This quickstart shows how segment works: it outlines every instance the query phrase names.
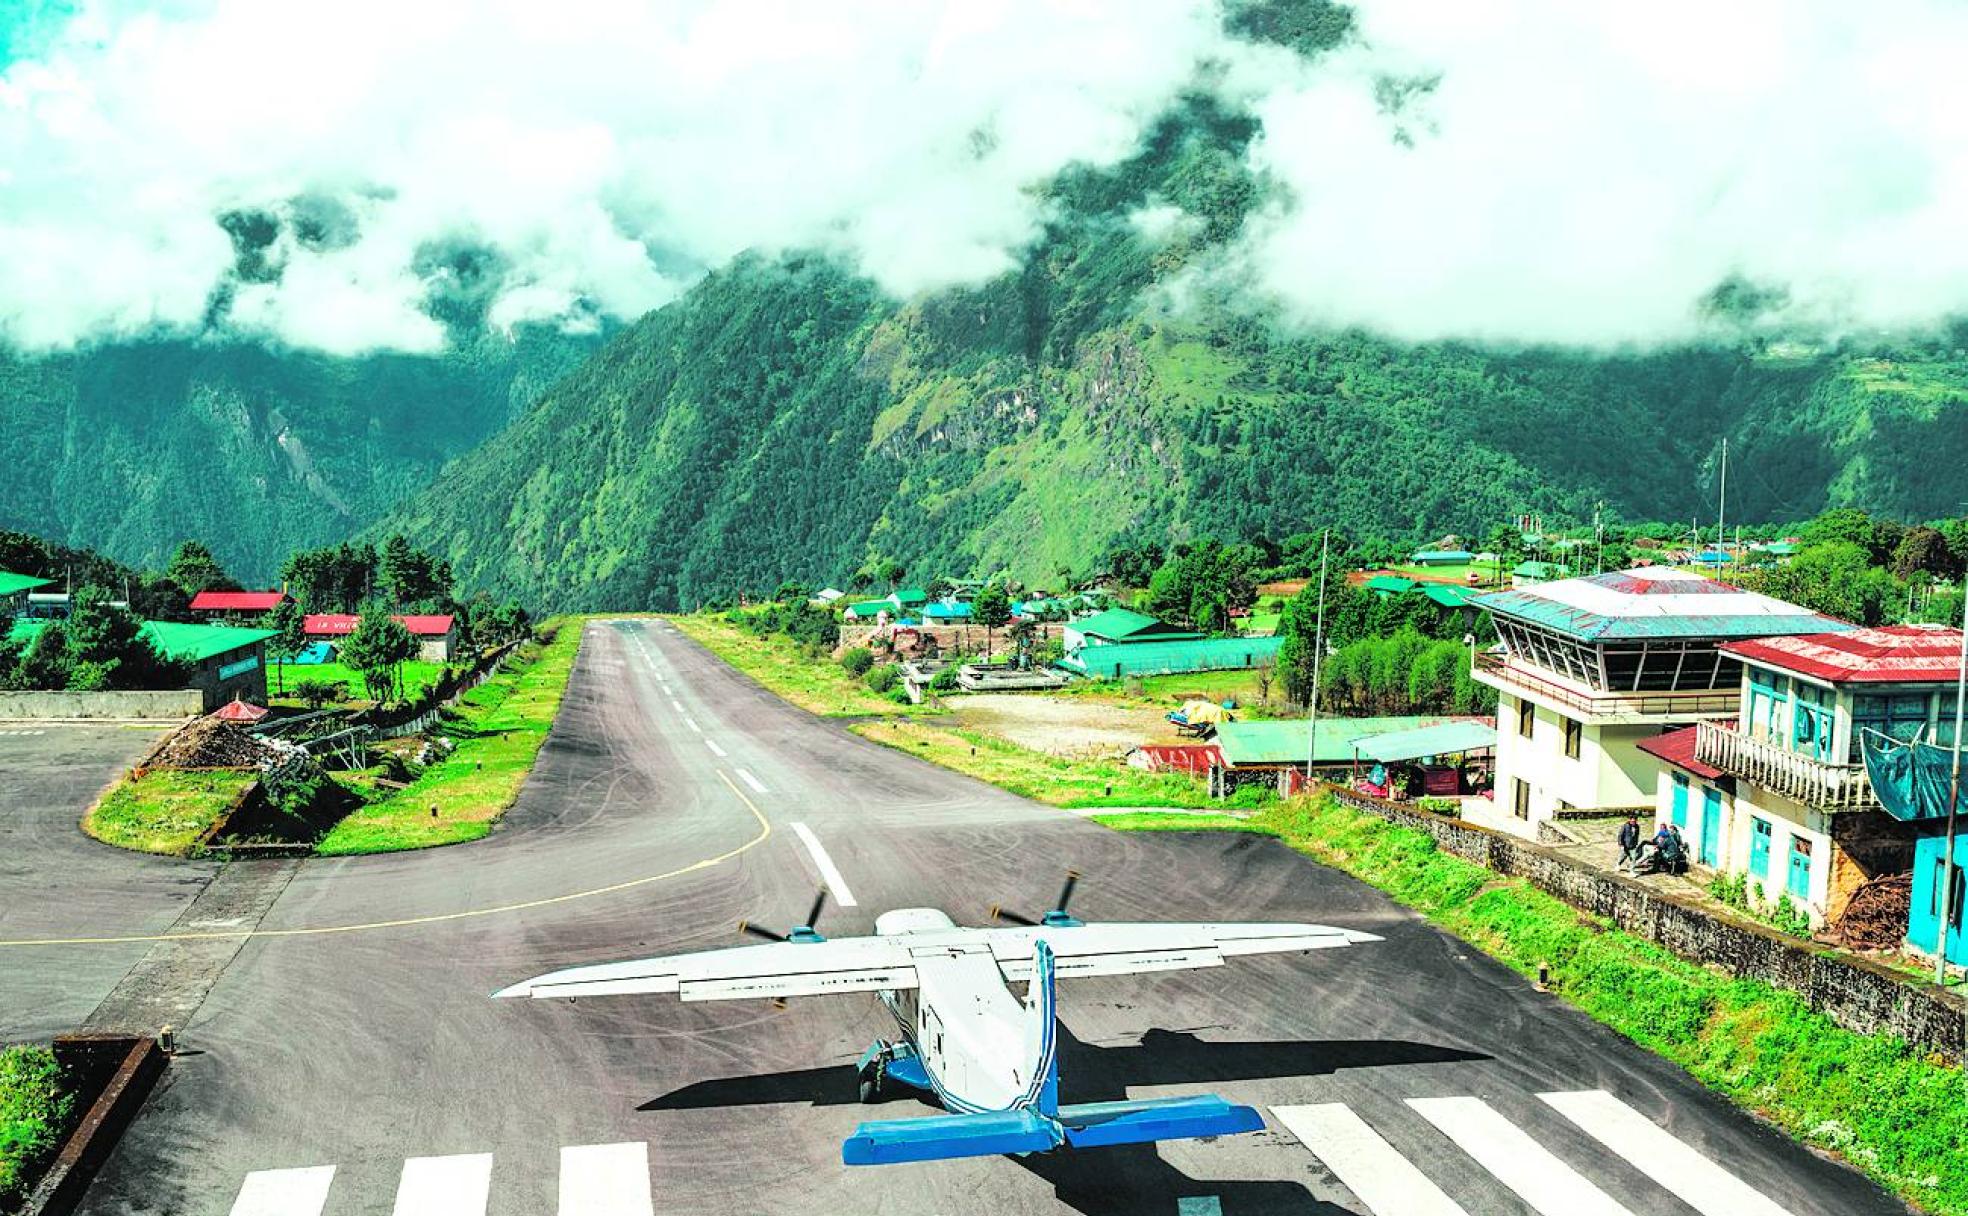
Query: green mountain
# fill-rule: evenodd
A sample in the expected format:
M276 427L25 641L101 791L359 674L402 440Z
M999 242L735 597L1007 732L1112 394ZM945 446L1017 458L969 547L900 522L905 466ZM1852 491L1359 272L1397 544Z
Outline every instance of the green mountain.
M236 576L254 582L268 580L290 549L344 539L433 478L445 462L501 429L542 389L598 345L596 339L523 329L512 338L484 333L462 340L447 355L334 358L207 340L128 342L47 358L0 357L0 441L8 469L6 494L0 494L0 524L102 552L132 564L159 567L182 538L202 538Z
M1160 291L1230 238L1263 191L1242 166L1249 120L1197 98L1167 117L1135 159L1110 171L1069 172L1049 189L1056 218L1021 270L983 287L900 304L822 257L740 261L623 333L520 418L385 521L452 560L463 580L556 606L683 606L792 578L838 582L882 559L901 559L915 578L1006 570L1038 584L1093 566L1114 543L1291 534L1330 523L1363 537L1417 538L1447 530L1480 534L1520 511L1585 521L1602 501L1610 519L1714 520L1719 440L1731 438L1730 519L1792 520L1844 503L1916 519L1956 513L1968 486L1968 360L1949 347L1815 352L1798 344L1618 356L1391 343L1356 333L1293 336L1223 300L1193 299L1178 313L1157 305ZM1173 235L1149 236L1143 209L1180 207Z

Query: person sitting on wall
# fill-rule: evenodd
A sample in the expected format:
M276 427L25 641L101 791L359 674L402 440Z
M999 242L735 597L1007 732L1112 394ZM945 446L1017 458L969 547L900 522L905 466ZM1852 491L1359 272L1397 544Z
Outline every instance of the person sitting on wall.
M1686 855L1678 829L1672 823L1662 823L1652 841L1657 867L1662 873L1675 874L1681 873L1686 868Z

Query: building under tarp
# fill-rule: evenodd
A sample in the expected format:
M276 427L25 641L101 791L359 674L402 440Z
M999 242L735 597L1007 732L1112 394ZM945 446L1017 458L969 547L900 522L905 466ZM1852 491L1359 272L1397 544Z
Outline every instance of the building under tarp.
M1968 937L1964 937L1964 903L1968 901L1968 799L1956 792L1956 832L1950 857L1947 836L1949 793L1953 783L1953 748L1926 743L1906 743L1870 729L1859 733L1869 783L1886 813L1916 831L1906 944L1931 954L1941 947L1942 903L1947 883L1952 885L1944 951L1950 963L1968 965ZM1961 785L1968 788L1968 761L1964 761Z

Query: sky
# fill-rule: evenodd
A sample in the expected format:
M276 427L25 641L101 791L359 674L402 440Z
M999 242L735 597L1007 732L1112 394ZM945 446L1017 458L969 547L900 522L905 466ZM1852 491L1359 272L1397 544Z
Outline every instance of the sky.
M988 279L1015 266L1046 218L1037 186L1070 164L1120 161L1176 95L1205 81L1260 118L1250 161L1273 184L1270 201L1205 273L1293 327L1362 327L1400 339L1629 347L1704 340L1718 331L1705 300L1725 281L1755 288L1764 328L1826 334L1929 328L1968 305L1968 80L1968 7L1943 0L1733 0L1728 4L1581 5L1550 0L1360 0L1354 41L1312 63L1225 37L1215 0L847 0L825 6L791 0L419 0L300 6L253 0L0 0L0 342L31 351L204 327L227 283L226 325L243 337L337 354L441 349L446 334L424 309L431 293L457 289L464 252L496 326L542 321L576 328L657 308L742 251L820 248L841 256L899 298ZM231 283L236 249L218 218L232 212L276 217L258 274ZM1164 209L1140 217L1145 231L1177 231L1187 218ZM1391 104L1386 81L1429 82Z

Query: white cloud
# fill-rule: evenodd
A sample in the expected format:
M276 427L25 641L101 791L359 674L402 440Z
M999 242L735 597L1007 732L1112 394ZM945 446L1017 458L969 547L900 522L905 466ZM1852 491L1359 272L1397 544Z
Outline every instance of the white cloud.
M750 248L824 247L842 253L899 295L987 277L1009 267L1044 219L1030 188L1072 161L1108 162L1131 152L1144 125L1222 44L1212 0L867 1L849 6L774 0L695 4L517 0L348 0L332 6L269 5L260 0L179 0L160 12L99 0L43 59L12 65L0 89L0 339L34 348L199 324L234 255L214 216L235 208L285 210L296 196L337 199L360 223L354 245L320 248L284 234L267 256L284 267L278 282L241 285L231 317L245 331L320 350L429 349L442 335L420 312L419 249L461 239L499 252L506 276L489 314L495 322L637 314L678 294L692 273Z
M1329 57L1304 83L1270 91L1256 105L1264 126L1252 162L1289 188L1290 198L1253 221L1240 251L1242 273L1309 326L1357 325L1406 339L1462 338L1600 345L1695 340L1716 326L1699 302L1727 278L1787 291L1764 325L1824 331L1920 327L1968 305L1968 73L1968 8L1941 0L1889 0L1862 6L1781 0L1606 5L1547 0L1362 0L1359 44ZM1376 105L1376 83L1384 78L1439 80L1393 115Z

